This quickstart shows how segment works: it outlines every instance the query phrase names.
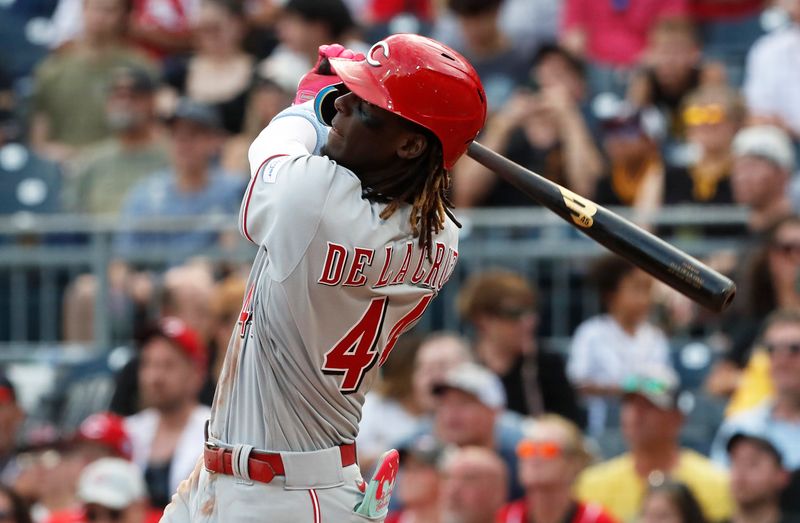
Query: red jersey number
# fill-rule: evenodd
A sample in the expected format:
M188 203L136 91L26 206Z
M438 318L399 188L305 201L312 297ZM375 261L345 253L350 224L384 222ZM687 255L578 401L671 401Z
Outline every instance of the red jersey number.
M324 355L322 371L326 374L334 374L343 376L339 389L344 394L352 393L358 390L366 374L378 360L377 344L388 304L388 297L373 298L360 320ZM405 332L416 324L433 298L432 294L422 298L418 304L395 324L390 331L386 346L380 359L380 366L385 362L401 334Z

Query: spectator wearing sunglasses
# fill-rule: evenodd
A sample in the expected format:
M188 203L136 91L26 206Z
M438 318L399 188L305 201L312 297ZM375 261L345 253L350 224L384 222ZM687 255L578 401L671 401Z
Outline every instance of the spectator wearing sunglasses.
M566 376L564 359L560 355L539 346L536 335L539 318L536 292L526 279L514 272L497 269L474 274L466 283L458 297L458 307L460 315L471 323L475 332L474 347L479 361L500 377L507 399L507 409L523 414L535 416L548 412L556 413L568 418L579 424L583 424L584 414L578 404L576 395Z
M577 496L581 501L598 503L605 507L613 517L621 521L632 521L637 515L649 485L660 483L669 478L685 483L699 502L707 519L716 521L730 516L733 508L727 474L703 455L680 446L679 438L685 417L678 406L679 384L675 372L669 367L655 366L624 379L620 423L623 436L629 451L610 460L589 467L579 476L576 487Z
M21 496L10 487L0 483L0 522L5 523L33 523L28 506Z
M525 490L525 498L506 505L498 514L497 523L535 523L553 521L568 523L611 523L615 521L600 505L593 503L587 504L574 500L573 485L579 473L588 465L592 458L579 428L567 419L551 414L527 421L524 430L524 439L516 446L519 466L519 480Z
M653 279L643 271L618 256L609 256L599 259L592 268L589 276L596 286L604 313L590 318L578 326L572 339L567 371L573 383L586 399L589 419L588 430L590 435L597 436L603 433L610 419L609 414L617 409L623 381L628 376L642 371L653 365L669 365L669 349L667 339L660 329L648 321L652 306Z
M726 420L720 428L712 446L711 456L717 462L723 465L729 465L729 457L726 451L727 445L732 436L738 432L768 436L783 456L785 466L790 470L800 469L800 311L796 308L784 308L774 312L766 318L760 344L767 353L769 362L769 374L774 392L772 398L765 401L753 409L746 410Z
M103 458L88 466L82 473L79 480L78 495L83 504L85 522L94 523L146 523L148 511L146 488L142 473L134 463L118 458Z
M783 464L783 459L780 452L767 435L752 435L741 431L729 439L726 448L730 459L731 489L736 505L734 516L727 523L788 523L800 521L798 514L785 511L781 508L780 501L781 495L789 485L790 475Z

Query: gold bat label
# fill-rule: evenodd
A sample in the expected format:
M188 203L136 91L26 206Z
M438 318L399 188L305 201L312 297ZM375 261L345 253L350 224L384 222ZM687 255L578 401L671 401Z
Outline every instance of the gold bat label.
M594 203L587 199L563 187L559 187L566 206L572 212L571 216L575 224L584 228L590 228L593 224L593 216L597 213L598 209Z

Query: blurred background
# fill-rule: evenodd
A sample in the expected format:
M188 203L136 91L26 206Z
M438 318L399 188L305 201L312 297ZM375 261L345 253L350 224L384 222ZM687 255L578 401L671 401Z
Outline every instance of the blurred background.
M800 0L0 0L0 484L0 521L154 521L203 448L202 428L231 331L239 319L247 273L255 251L237 232L237 213L249 175L246 150L259 131L293 99L298 80L316 62L317 46L335 41L362 52L389 33L410 32L435 37L472 61L486 89L490 116L478 140L507 157L623 215L732 277L740 290L732 308L721 315L704 310L608 252L465 156L453 169L452 199L462 222L459 263L449 283L382 370L382 384L367 397L358 448L365 475L385 448L399 447L405 459L389 521L445 523L585 521L792 521L800 501L800 332L800 194ZM106 475L119 475L119 490L97 489Z

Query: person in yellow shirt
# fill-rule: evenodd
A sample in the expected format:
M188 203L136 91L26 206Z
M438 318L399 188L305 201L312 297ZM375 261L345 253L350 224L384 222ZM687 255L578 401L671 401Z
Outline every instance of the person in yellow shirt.
M713 464L709 459L691 450L679 447L679 435L684 419L678 407L678 380L673 371L666 367L655 367L625 380L622 387L624 392L621 410L621 428L629 450L623 455L587 468L579 477L576 486L576 495L581 501L599 503L621 522L633 522L636 517L648 486L661 484L668 478L685 483L699 502L707 519L717 521L730 517L733 508L727 473Z

